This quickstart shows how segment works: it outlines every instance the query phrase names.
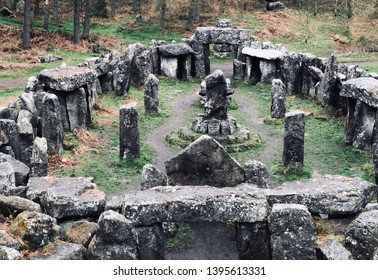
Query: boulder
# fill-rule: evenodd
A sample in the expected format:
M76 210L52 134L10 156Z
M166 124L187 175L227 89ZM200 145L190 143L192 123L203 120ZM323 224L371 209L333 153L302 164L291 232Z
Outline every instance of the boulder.
M295 203L305 205L313 213L318 213L332 215L351 215L360 212L373 198L377 191L377 185L356 177L352 178L336 175L325 175L323 176L311 179L285 183L281 186L273 190L266 190L270 206L276 203Z
M219 19L217 23L216 27L223 28L232 28L232 23L231 19L223 18L224 19Z
M73 221L75 222L70 221L60 224L62 231L61 233L64 240L68 242L73 243L80 244L87 248L89 244L96 232L98 228L98 224L93 222L90 222L86 220L80 220L78 221Z
M32 76L30 77L29 77L24 90L25 93L33 93L37 91L38 83L38 78L36 76Z
M89 245L88 252L88 259L125 260L132 260L137 259L137 251L138 239L137 233L130 220L126 219L123 215L111 210L107 210L101 214L98 223L99 227L95 236Z
M39 56L38 59L40 63L50 63L55 61L62 60L62 57L52 54L45 54L47 55Z
M12 157L12 156L6 154L0 153L0 162L7 162L12 165L14 171L15 179L15 185L17 186L26 185L28 181L30 170L28 166Z
M146 164L143 168L140 182L142 190L152 188L158 186L166 186L167 184L167 177L164 173L159 170L154 166L150 164Z
M316 230L312 220L311 214L305 206L296 204L274 204L272 210L271 214L268 219L269 225L270 239L272 259L275 260L316 260L316 245L315 241L316 237Z
M23 258L22 254L18 251L12 248L7 247L3 246L0 246L0 260L22 260Z
M146 82L148 78L149 75L153 73L153 65L152 56L149 50L147 49L142 52L137 54L134 59L132 64L131 71L131 79L134 86L139 87L143 86Z
M85 217L92 216L96 217L104 211L105 203L105 194L97 188L92 178L87 177L69 178L36 177L35 177L30 179L28 185L27 198L35 201L39 201L48 214L58 219L73 217Z
M336 240L329 239L325 241L319 246L317 253L318 259L325 260L351 260L352 256L351 252L346 249L340 242Z
M165 260L165 237L163 229L161 224L155 224L148 227L137 227L136 229L138 237L138 244L139 242L138 251L138 259L145 260Z
M194 221L199 220L224 222L233 221L251 223L265 220L268 214L268 204L265 196L261 190L250 185L246 185L242 187L220 188L204 186L158 187L125 195L122 205L122 213L137 226L145 226L163 222L171 222Z
M4 230L0 230L0 248L1 246L5 247L12 248L18 251L19 251L24 248L23 247L22 244Z
M7 217L9 216L14 217L24 211L38 212L42 212L41 206L38 204L30 200L16 196L4 196L0 194L0 213L5 216Z
M284 9L286 8L284 4L282 2L276 1L278 2L267 2L266 9L267 11L271 11Z
M47 142L46 138L42 137L43 138L37 137L34 140L32 148L32 154L30 160L30 176L33 177L47 176L48 170L48 155L47 153L48 149Z
M40 72L38 76L39 83L43 84L44 86L54 90L67 92L75 90L80 88L88 84L93 82L97 76L97 73L93 70L86 67L59 67L52 69L47 69Z
M269 186L268 173L267 167L262 163L258 161L254 160L251 160L246 162L243 166L243 168L245 172L245 182L248 183L253 184L260 188L268 188Z
M166 171L170 185L208 185L218 187L235 186L245 181L244 171L240 164L232 158L218 142L211 137L206 135L201 136L176 156L165 162Z
M25 244L32 249L38 249L45 246L51 242L59 233L60 229L57 224L56 219L48 215L37 212L24 211L16 217L13 221L11 225L11 230L14 235L20 237Z
M240 41L245 41L251 38L250 30L246 29L235 29L231 28L213 27L197 27L195 34L195 39L205 44L220 44L225 43L233 45L238 45Z
M82 245L78 244L60 242L51 244L45 248L38 254L38 253L34 255L29 259L34 260L82 260L86 259L86 249Z
M363 259L370 260L374 255L374 253L378 246L378 210L371 210L373 211L364 212L359 215L348 227L347 231L345 235L346 239L346 246L351 250L352 254L355 259Z
M8 188L15 186L15 176L13 167L10 163L6 162L0 162L0 194L2 194L6 192Z

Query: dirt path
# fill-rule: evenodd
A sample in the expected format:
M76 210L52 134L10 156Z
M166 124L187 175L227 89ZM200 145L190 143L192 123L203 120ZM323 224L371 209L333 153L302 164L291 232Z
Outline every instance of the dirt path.
M0 82L0 90L6 90L16 88L21 88L25 87L26 84L28 80L28 78L18 78L20 79L5 80Z

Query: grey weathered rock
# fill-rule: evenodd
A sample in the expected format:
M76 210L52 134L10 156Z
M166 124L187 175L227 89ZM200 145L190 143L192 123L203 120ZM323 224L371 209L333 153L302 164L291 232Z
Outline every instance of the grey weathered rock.
M40 205L30 200L23 198L15 196L4 196L0 194L0 213L4 215L5 216L10 216L14 217L24 211L37 212L42 212Z
M159 111L159 91L160 83L156 76L152 74L151 73L148 77L146 82L144 86L144 103L145 111L148 113L158 113Z
M378 80L373 78L354 78L356 79L351 79L345 82L342 87L340 94L343 97L347 97L359 100L372 107L378 108Z
M86 250L82 245L78 244L68 243L64 242L60 242L58 243L54 243L49 245L46 249L46 251L42 250L41 254L37 254L32 257L31 260L82 260L86 259Z
M93 182L93 178L63 178L41 177L30 178L28 185L27 198L36 201L40 201L40 204L43 206L47 213L55 218L59 219L71 217L78 217L97 216L104 211L105 203L105 194L97 188L97 187Z
M267 167L262 163L258 161L254 160L251 160L246 162L243 166L243 168L245 172L245 182L248 183L253 184L260 188L268 188L269 186L268 173Z
M245 181L244 171L240 164L230 157L221 145L215 140L209 136L205 135L200 137L186 148L175 157L165 162L166 171L170 185L208 185L218 187L234 186Z
M7 247L3 246L0 246L0 260L22 260L23 258L22 254L18 251L12 248Z
M352 259L352 255L340 242L336 240L328 239L321 244L318 249L318 259L327 260L350 260Z
M137 251L138 241L137 233L131 222L122 215L112 210L109 210L102 213L98 221L99 227L95 236L89 245L88 252L88 259L126 260L130 260L137 259Z
M177 78L178 64L178 59L175 57L162 57L161 60L161 70L162 74L170 78Z
M107 200L105 207L105 210L112 210L116 212L121 212L121 208L122 202L120 197L118 196L114 196Z
M345 235L346 237L346 245L350 250L354 258L359 259L365 259L369 260L373 257L374 253L378 246L378 210L371 210L373 211L364 212L359 215L349 226L347 231Z
M378 260L378 246L377 248L374 252L372 257L371 260Z
M24 91L27 93L31 92L35 92L37 91L38 79L36 76L32 76L30 77L29 77Z
M2 194L6 192L8 188L15 186L15 176L13 167L10 163L6 162L0 162L0 194Z
M86 249L88 247L90 242L95 234L98 228L98 224L93 222L90 222L86 220L81 220L77 221L70 221L60 224L62 230L61 234L64 240L68 242L79 244L83 245Z
M87 95L84 88L79 88L69 92L65 93L64 95L67 112L69 127L69 131L73 131L77 129L87 128L86 127L90 122L89 118L88 111Z
M254 187L246 185L242 187L222 188L222 189L206 186L158 187L151 189L125 195L122 207L122 213L136 225L151 225L155 223L166 222L176 222L201 220L210 221L218 221L222 222L233 221L251 223L265 220L268 214L268 204L265 196L262 191Z
M48 150L46 138L42 137L43 138L37 137L36 136L33 143L30 161L30 176L33 177L46 176L48 171L48 157L47 150Z
M126 105L123 105L120 109L120 159L135 158L140 158L140 147L139 128L138 124L139 120L137 109L137 103L130 103Z
M15 179L15 185L18 186L23 185L23 186L27 184L29 176L30 170L30 168L23 163L17 160L11 156L6 154L0 153L0 163L3 162L7 162L12 165L14 171Z
M364 209L363 210L364 212L374 210L378 210L378 203L368 203Z
M192 48L186 43L177 43L173 44L170 44L159 46L159 51L161 54L162 55L166 57L176 57L182 55L186 55L191 54L194 52Z
M204 47L203 43L198 40L198 39L193 38L185 41L191 46L192 50L193 48L194 54L191 56L193 57L193 61L194 69L192 69L192 71L195 77L203 78L205 77L207 73L205 64L205 60Z
M321 79L319 86L317 96L318 94L317 99L323 106L335 104L336 100L336 92L335 94L336 89L337 77L338 69L337 58L336 54L333 53L330 57L326 66L323 79Z
M58 60L62 60L62 57L52 54L45 54L47 55L39 56L38 59L40 63L50 63Z
M267 11L271 11L285 9L285 5L281 2L278 1L274 2L267 2L266 9Z
M60 229L57 224L56 220L50 216L38 212L34 212L24 211L16 217L13 221L11 225L11 230L13 234L21 238L24 243L28 246L33 249L37 249L47 245L50 242L59 234Z
M284 143L282 160L284 166L293 167L295 168L303 166L304 158L304 144L305 122L305 117L304 112L300 111L294 111L285 114L285 122Z
M315 240L316 236L316 231L312 219L311 214L305 206L296 204L274 204L272 210L271 214L268 219L269 223L269 231L271 235L270 241L272 257L273 260L316 260Z
M255 49L248 47L246 47L242 49L242 53L249 56L258 58L266 60L279 60L277 59L283 58L284 54L280 51L271 49Z
M152 57L150 51L147 49L142 52L137 54L134 59L132 63L131 72L131 79L134 86L139 87L143 86L146 82L148 78L149 75L153 73L153 66Z
M287 87L288 92L300 92L299 90L300 86L299 79L300 81L301 66L300 68L301 62L301 58L299 54L295 53L289 53L291 54L285 56L281 59L280 66L281 78L284 83Z
M79 88L93 82L97 76L97 74L94 70L84 67L59 67L52 69L46 69L39 73L38 78L40 83L51 89L68 92Z
M142 190L147 189L149 189L158 186L166 186L167 184L167 177L164 173L159 170L154 166L150 164L146 164L143 168L140 181Z
M46 94L42 102L42 113L41 117L42 127L42 135L46 138L47 142L48 149L47 150L48 154L56 154L60 155L63 151L63 143L64 133L62 124L60 104L57 96L53 94Z
M272 84L272 88L271 93L272 97L271 110L271 117L274 118L283 118L285 117L286 109L286 87L280 79L273 79Z
M239 259L246 260L268 260L271 258L270 247L270 236L267 222L263 222L249 223L236 223L236 238L237 246L239 254Z
M370 202L377 192L377 185L358 178L348 178L343 176L333 175L324 175L324 176L311 179L285 183L280 187L273 190L266 190L270 205L277 203L294 203L306 205L311 213L319 213L333 215L351 215L359 212Z
M221 70L216 70L210 75L205 78L206 84L206 92L205 113L205 117L214 117L217 119L222 120L227 119L228 96L228 92L227 83L223 73Z
M251 38L250 31L251 30L245 29L222 28L218 27L197 27L195 34L195 38L204 44L218 44L225 43L233 45L238 45L240 41L245 41Z
M145 260L165 260L165 238L163 229L161 224L155 224L148 227L137 227L136 229L138 237L138 259Z
M353 128L346 127L346 130L352 139L352 143L355 148L360 149L364 149L368 150L372 148L374 131L376 118L377 109L369 106L361 101L357 100L356 105L354 111L354 116Z
M219 19L217 23L216 27L223 28L232 28L232 23L231 19L223 18L224 19Z
M23 248L21 243L18 241L4 230L0 230L0 246L4 246L10 248L12 248L18 251L19 251Z

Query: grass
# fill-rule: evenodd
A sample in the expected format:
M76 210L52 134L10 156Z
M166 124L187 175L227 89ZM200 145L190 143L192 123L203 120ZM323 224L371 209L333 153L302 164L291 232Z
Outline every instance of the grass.
M178 224L177 232L175 236L171 238L167 238L165 242L166 248L171 249L179 250L180 251L184 251L189 248L191 243L195 240L195 235L188 224L184 223L179 223L181 224Z

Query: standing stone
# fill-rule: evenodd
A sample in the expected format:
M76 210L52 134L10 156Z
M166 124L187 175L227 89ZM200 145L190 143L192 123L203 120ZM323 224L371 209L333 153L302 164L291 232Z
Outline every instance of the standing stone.
M376 117L377 109L368 105L361 101L357 100L354 115L354 121L355 128L354 126L353 146L358 149L366 150L370 150L372 145L374 129L375 129L375 121Z
M137 249L138 241L137 233L130 220L129 220L122 215L112 210L109 210L102 213L98 222L99 227L95 236L89 245L88 250L88 259L101 260L133 260L137 259Z
M36 137L33 144L32 149L30 161L30 176L33 177L38 177L47 176L48 170L48 157L47 150L48 150L46 138L44 138Z
M0 162L0 194L6 193L7 190L12 187L15 186L15 176L13 167L10 163L6 162Z
M161 224L158 223L148 227L137 227L136 229L138 236L138 244L139 242L138 251L138 259L145 260L165 260L165 238L163 229Z
M129 104L122 106L120 110L120 159L135 158L140 158L140 143L138 122L139 122L137 107L136 103L129 103Z
M210 75L205 78L206 84L206 92L205 113L205 117L212 118L219 120L226 120L227 118L228 97L228 92L227 83L223 73L221 70L216 70Z
M141 184L141 190L143 190L158 186L166 186L167 184L167 177L164 173L159 170L154 166L150 164L146 164L143 168L140 182Z
M61 117L61 113L59 100L57 96L53 94L46 94L43 100L43 110L41 119L42 123L42 136L46 138L47 142L47 153L51 155L56 154L60 155L63 151L63 142L64 134Z
M65 93L66 102L69 122L70 131L74 131L76 129L85 128L87 124L88 117L87 107L88 109L87 101L87 97L84 88L80 88L70 92Z
M142 52L141 53L136 55L133 62L131 70L131 76L132 82L136 87L140 87L144 85L146 82L150 74L153 73L153 64L151 52L147 49Z
M316 245L315 241L316 237L316 230L312 220L311 214L305 206L296 204L273 204L272 212L268 219L269 225L269 229L271 236L271 251L273 260L316 260Z
M324 72L324 76L320 83L318 91L318 97L317 99L323 106L328 105L335 105L336 99L335 92L337 80L338 67L337 58L336 54L333 53L329 59Z
M272 88L271 92L272 96L271 111L271 117L274 118L283 118L285 117L286 109L286 104L285 106L286 100L286 87L284 83L280 80L275 78L272 82Z
M236 223L236 235L237 247L239 254L239 259L246 260L267 260L271 258L270 249L270 236L268 228L267 222L257 222L253 223Z
M283 161L283 165L287 167L302 167L304 160L304 143L305 121L305 116L303 111L294 111L285 114L285 129L284 136Z
M259 187L260 188L268 188L269 186L268 173L267 168L264 164L260 162L255 160L250 160L252 161L248 161L244 164L243 168L245 172L245 182L253 184Z
M148 77L146 82L144 86L144 103L145 111L148 113L158 113L159 111L159 89L160 83L156 76L152 74L151 73Z

